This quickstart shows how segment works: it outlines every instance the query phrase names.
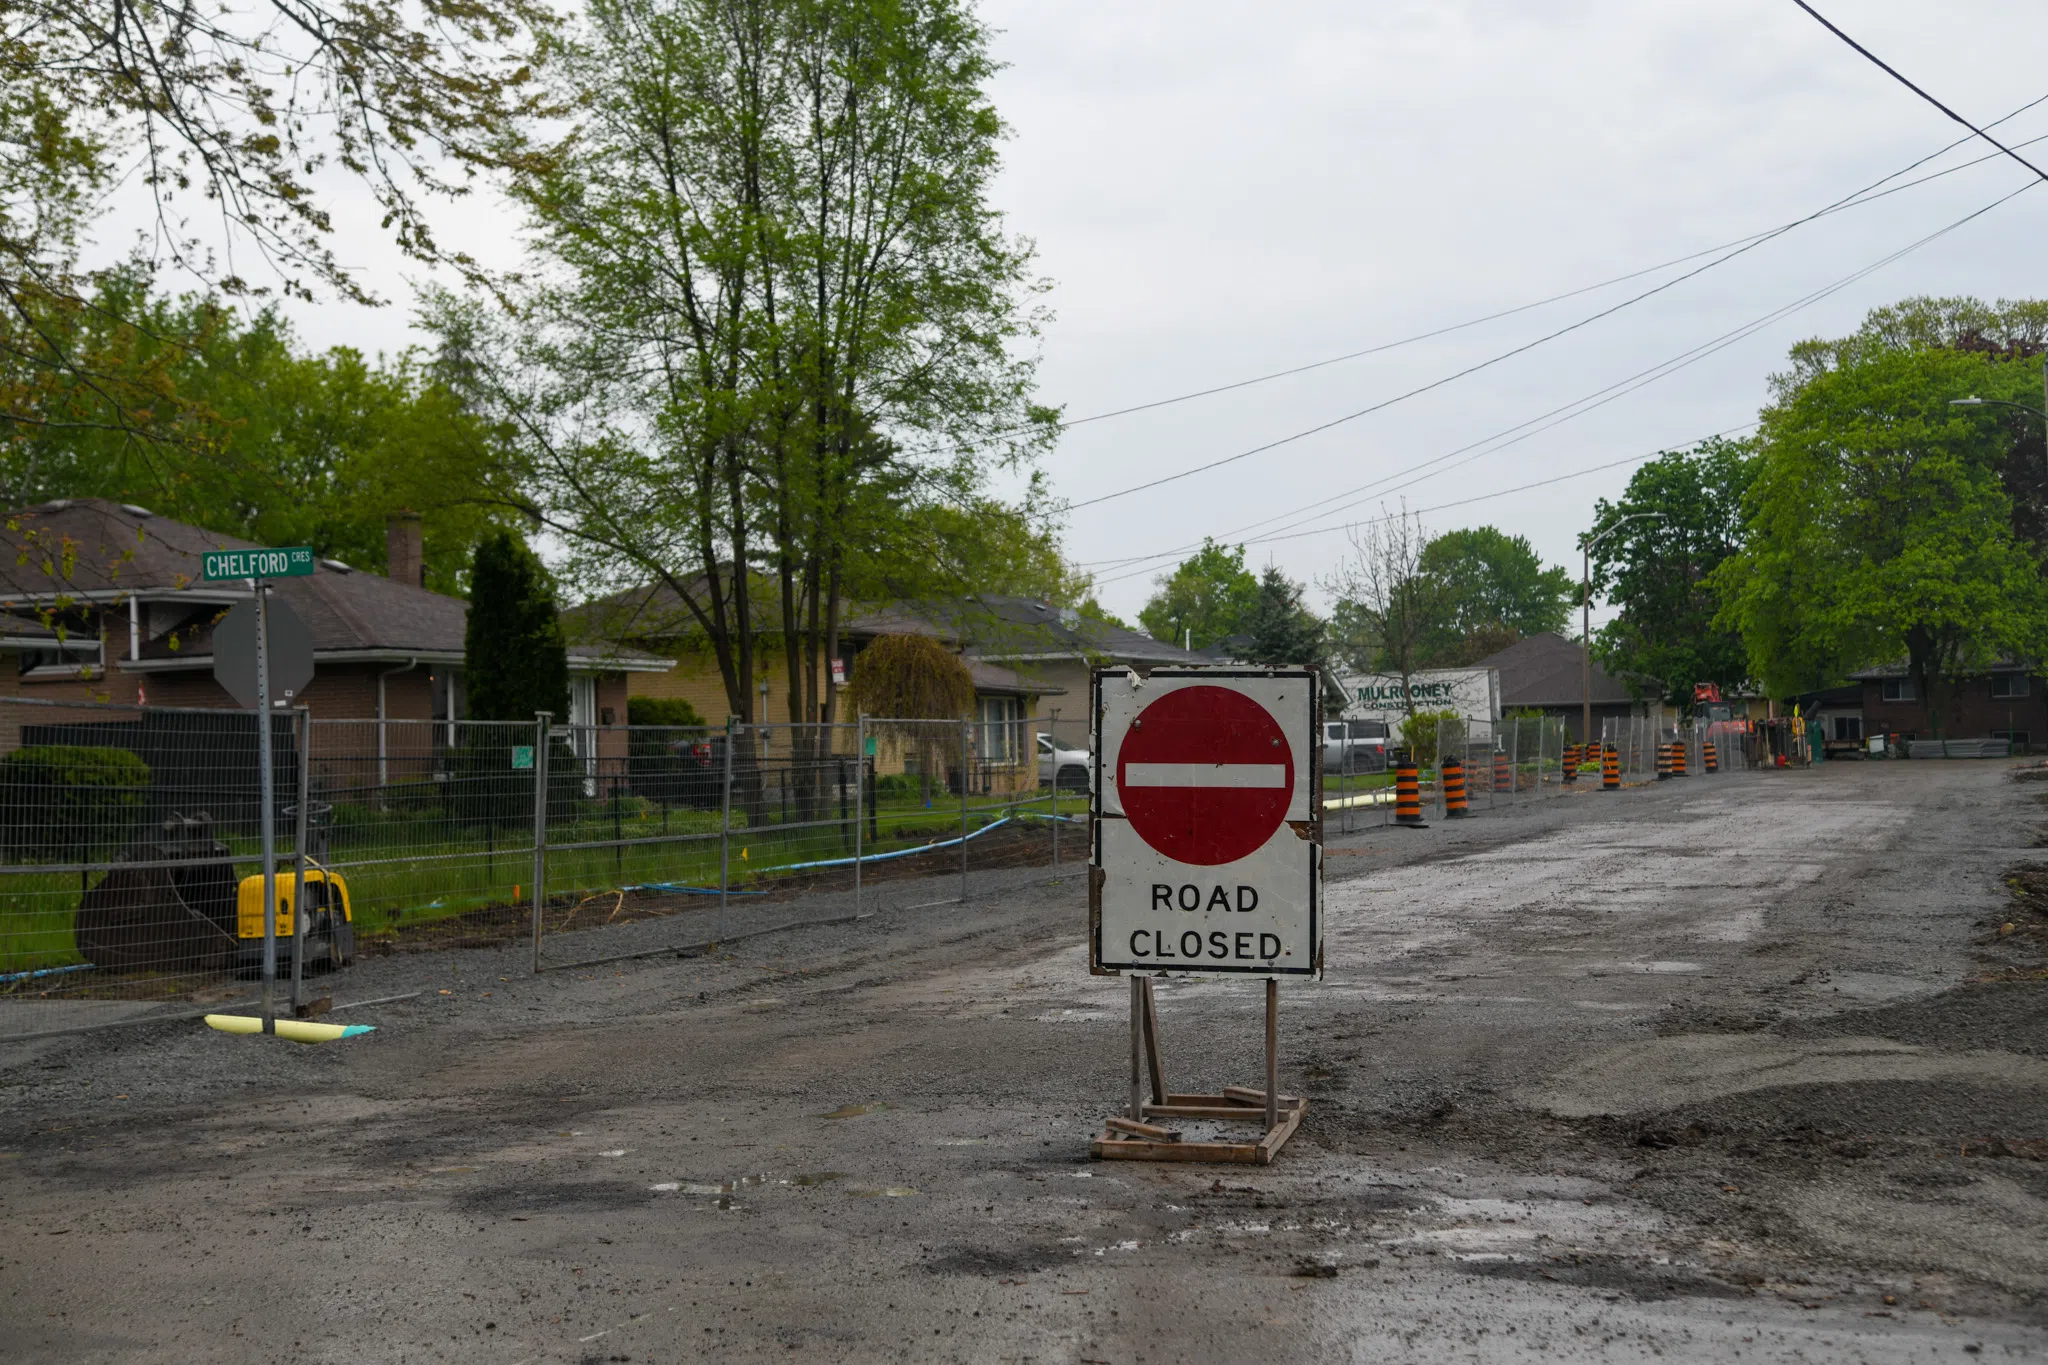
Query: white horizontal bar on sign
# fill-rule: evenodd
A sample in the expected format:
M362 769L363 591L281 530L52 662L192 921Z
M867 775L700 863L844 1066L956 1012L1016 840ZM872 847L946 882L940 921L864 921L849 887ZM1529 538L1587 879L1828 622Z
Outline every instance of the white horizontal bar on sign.
M1239 788L1284 788L1288 785L1286 766L1279 764L1202 763L1133 763L1125 765L1122 785L1128 787Z

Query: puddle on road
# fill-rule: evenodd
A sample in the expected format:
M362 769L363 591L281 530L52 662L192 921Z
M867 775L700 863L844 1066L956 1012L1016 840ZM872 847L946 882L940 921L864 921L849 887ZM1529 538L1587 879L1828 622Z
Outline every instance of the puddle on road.
M650 1189L656 1192L672 1192L693 1195L726 1195L775 1183L790 1183L786 1181L775 1182L770 1176L757 1174L744 1176L723 1182L696 1182L670 1181L653 1184Z

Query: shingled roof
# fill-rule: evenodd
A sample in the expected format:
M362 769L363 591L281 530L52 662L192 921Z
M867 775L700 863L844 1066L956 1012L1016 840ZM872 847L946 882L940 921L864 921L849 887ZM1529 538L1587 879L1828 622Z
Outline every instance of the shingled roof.
M152 514L144 508L94 498L61 500L9 513L0 527L0 611L16 612L71 603L110 605L137 599L157 608L190 605L174 651L159 630L143 649L143 663L193 665L210 661L210 625L222 608L249 595L240 582L206 583L199 578L206 551L255 547L250 542ZM317 657L335 661L415 658L456 663L463 656L467 602L325 559L312 575L274 580L274 599L288 604L308 627ZM599 644L571 646L571 663L585 668L666 669L670 662L641 651Z
M1581 704L1584 697L1582 646L1554 632L1543 632L1527 637L1477 662L1473 667L1497 669L1500 681L1500 703L1505 710L1520 707L1556 707ZM1591 675L1591 701L1596 705L1632 703L1634 699L1626 685L1610 676L1595 661Z
M942 626L967 639L969 655L1009 662L1034 662L1058 659L1108 659L1123 663L1146 665L1214 663L1213 659L1132 630L1030 597L978 594L933 612Z

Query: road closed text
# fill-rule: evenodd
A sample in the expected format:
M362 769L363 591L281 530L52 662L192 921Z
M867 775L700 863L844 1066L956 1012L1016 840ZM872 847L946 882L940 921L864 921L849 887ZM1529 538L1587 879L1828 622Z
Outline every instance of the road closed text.
M1207 889L1192 883L1178 885L1154 882L1150 886L1151 906L1154 910L1179 910L1187 912L1227 912L1250 913L1257 909L1260 899L1255 887L1240 884L1232 888L1219 885Z
M1185 930L1176 935L1173 931L1139 929L1129 935L1129 947L1132 957L1141 961L1222 961L1269 962L1282 955L1283 941L1273 933L1243 931L1238 932Z

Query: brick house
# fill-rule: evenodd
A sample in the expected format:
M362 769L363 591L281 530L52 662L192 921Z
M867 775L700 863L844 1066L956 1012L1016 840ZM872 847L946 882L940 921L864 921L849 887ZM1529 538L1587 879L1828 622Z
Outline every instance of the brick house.
M2001 661L1956 684L1941 717L1940 738L2005 738L2011 740L2016 752L2027 752L2034 743L2048 743L2048 689L2041 674L2025 665ZM1932 739L1937 733L1926 703L1903 661L1851 673L1851 680L1861 688L1858 738L1879 733Z
M208 550L250 548L250 543L99 498L54 501L7 514L0 539L0 696L215 708L238 705L212 677L211 631L225 611L251 594L245 582L201 582L201 556ZM322 739L359 748L373 746L380 761L398 748L417 749L429 723L464 719L462 678L467 602L424 589L419 520L400 516L389 525L389 577L327 559L310 576L275 580L272 600L287 605L306 625L314 646L313 681L293 701L319 720L367 722L352 739L344 727L321 727ZM623 722L629 674L667 671L673 661L630 650L581 645L570 649L572 725Z

